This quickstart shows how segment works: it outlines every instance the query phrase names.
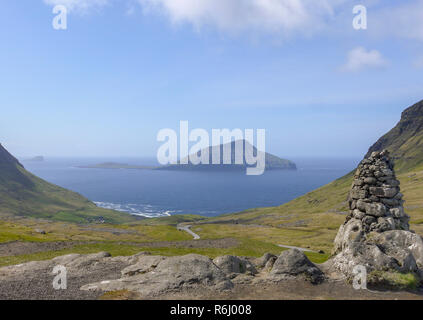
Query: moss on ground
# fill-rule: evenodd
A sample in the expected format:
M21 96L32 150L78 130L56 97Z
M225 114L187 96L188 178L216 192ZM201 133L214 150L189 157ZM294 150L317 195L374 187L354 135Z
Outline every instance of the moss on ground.
M417 276L413 273L402 273L391 271L372 271L368 276L368 283L369 287L381 288L385 289L396 290L415 290L419 284L419 280Z
M106 292L98 298L100 299L98 300L132 300L136 298L137 297L136 293L126 290L115 290L117 291L112 291Z

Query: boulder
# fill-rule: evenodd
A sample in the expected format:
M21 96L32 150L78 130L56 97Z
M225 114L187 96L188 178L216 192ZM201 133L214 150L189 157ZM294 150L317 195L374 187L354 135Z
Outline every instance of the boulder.
M329 261L329 264L333 269L342 273L348 277L352 277L354 267L361 265L366 267L368 273L375 270L386 270L391 269L398 270L399 266L395 259L382 252L376 245L372 245L361 242L357 242L351 243L345 246L343 250Z
M153 256L145 255L140 257L136 263L125 268L121 271L122 276L124 277L128 277L149 272L155 269L159 263L166 259L162 256Z
M213 263L218 267L224 272L227 274L236 273L244 273L255 274L258 272L257 271L253 265L247 260L239 257L229 255L225 255L225 256L218 257L213 260Z
M272 269L270 273L271 278L275 280L283 279L287 276L303 276L314 284L321 283L324 279L324 275L320 269L316 266L307 258L303 252L297 249L290 249L282 253L275 262Z
M267 261L266 266L265 264L264 268L266 271L270 271L273 268L275 261L276 263L277 257L275 256L273 257Z
M233 287L232 282L226 277L225 273L216 266L210 258L195 254L188 254L190 255L169 257L162 260L154 267L151 259L148 264L146 259L142 259L146 265L150 265L152 269L144 273L139 273L133 276L124 277L117 280L103 281L86 285L81 288L81 290L101 290L105 291L126 290L137 292L144 296L152 296L167 292L175 291L196 286L201 286L208 287L220 290L226 290Z
M80 270L89 269L95 267L95 263L103 262L107 258L111 257L110 253L106 252L101 252L97 253L85 255L79 254L73 254L57 257L52 260L55 264L59 265L63 265L70 270L76 270L76 269Z
M371 243L375 244L379 247L386 253L395 258L401 262L409 253L413 256L419 268L423 268L423 243L422 238L418 235L409 231L397 230L390 231L384 232L371 239Z
M260 269L264 268L267 269L273 267L273 265L277 258L277 256L273 254L269 253L265 253L262 257L255 259L254 262L255 267Z
M29 274L52 272L53 268L59 264L67 268L68 273L75 277L84 276L88 273L96 271L103 268L105 269L112 268L115 266L125 266L133 262L133 257L111 257L109 253L105 252L98 252L100 253L88 254L70 254L56 257L50 260L36 261L0 268L0 284L4 276L4 279L16 277L25 277Z

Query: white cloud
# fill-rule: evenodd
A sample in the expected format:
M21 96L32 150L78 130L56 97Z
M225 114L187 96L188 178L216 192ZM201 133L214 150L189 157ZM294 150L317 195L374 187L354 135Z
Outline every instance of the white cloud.
M130 15L136 12L135 4L139 3L145 13L156 13L165 15L174 24L187 23L193 25L195 29L200 30L205 27L213 27L225 32L235 33L242 31L254 31L290 35L295 34L311 35L322 32L346 31L346 25L351 29L351 24L346 22L353 19L351 2L347 0L118 0L42 0L46 5L65 5L69 11L84 14L103 7L113 2L126 5L126 13ZM401 1L387 5L382 0L361 0L362 4L368 8L369 18L368 32L379 37L386 37L390 38L394 36L401 38L423 41L423 0L413 0Z
M325 27L328 21L334 17L334 10L338 5L343 4L347 0L228 0L138 0L146 13L160 13L165 15L174 23L187 23L192 25L198 30L208 26L216 28L222 31L233 33L248 30L267 32L280 32L288 34L297 33L310 34Z
M386 59L382 55L379 51L375 50L371 50L367 51L364 47L357 47L349 52L347 57L347 61L345 65L341 67L341 70L347 72L355 72L370 68L380 68L385 67L388 63Z
M84 14L88 12L89 10L93 9L97 9L105 6L109 4L110 0L43 0L45 4L53 6L58 5L63 5L67 8L69 12L76 12Z

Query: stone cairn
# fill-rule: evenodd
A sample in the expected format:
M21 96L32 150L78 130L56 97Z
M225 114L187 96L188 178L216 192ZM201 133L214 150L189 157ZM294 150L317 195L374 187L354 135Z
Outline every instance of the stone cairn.
M362 221L362 230L367 233L374 231L379 233L391 230L409 230L409 216L404 212L402 196L400 192L400 183L396 178L394 170L394 164L387 150L380 152L373 152L371 156L361 161L355 174L353 183L348 200L350 212L346 219L346 223L353 218Z

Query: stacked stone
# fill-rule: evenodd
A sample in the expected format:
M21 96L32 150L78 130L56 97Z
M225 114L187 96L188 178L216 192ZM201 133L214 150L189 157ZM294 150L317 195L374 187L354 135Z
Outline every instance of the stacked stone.
M387 150L380 152L373 152L370 157L361 161L354 176L354 181L348 198L350 212L346 220L356 219L362 221L362 230L367 233L374 231L381 232L392 230L409 230L409 216L404 212L402 196L400 192L400 183L396 178L394 170L394 164Z

